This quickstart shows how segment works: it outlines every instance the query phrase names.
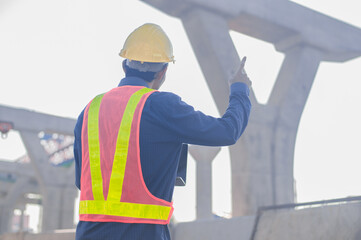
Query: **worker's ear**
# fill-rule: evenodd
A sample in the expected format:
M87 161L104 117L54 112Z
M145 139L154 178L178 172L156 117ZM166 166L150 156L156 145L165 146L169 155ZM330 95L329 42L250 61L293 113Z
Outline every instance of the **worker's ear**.
M126 60L123 60L122 65L124 73L126 73L126 66L125 68L126 64Z
M151 88L157 90L161 87L165 80L165 75L167 70L167 66L166 65L163 69L156 74L155 78L151 83Z
M162 79L164 76L167 70L168 64L166 64L163 69L159 72L157 73L156 78L157 79Z

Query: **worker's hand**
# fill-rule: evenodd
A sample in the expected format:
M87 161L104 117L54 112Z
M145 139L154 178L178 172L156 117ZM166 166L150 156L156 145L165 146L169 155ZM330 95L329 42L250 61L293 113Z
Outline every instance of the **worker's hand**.
M244 69L245 64L246 60L246 56L245 58L244 56L241 62L239 70L236 72L234 76L229 79L229 85L230 85L236 82L241 82L247 84L248 87L251 87L252 83L247 75L247 74Z

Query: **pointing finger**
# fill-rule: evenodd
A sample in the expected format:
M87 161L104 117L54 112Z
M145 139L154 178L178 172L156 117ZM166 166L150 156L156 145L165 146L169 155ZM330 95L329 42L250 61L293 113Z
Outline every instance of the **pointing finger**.
M248 57L244 56L241 61L241 68L244 68L246 60L248 59L246 58Z

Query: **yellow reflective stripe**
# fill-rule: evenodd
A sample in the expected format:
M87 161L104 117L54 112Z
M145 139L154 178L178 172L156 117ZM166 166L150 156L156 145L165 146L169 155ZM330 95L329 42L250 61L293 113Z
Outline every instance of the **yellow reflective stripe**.
M153 219L164 220L168 220L169 215L172 207L165 206L153 205L133 203L121 202L102 201L90 200L80 201L79 212L81 214L90 214L107 215L127 217L134 218Z
M88 137L89 159L90 169L91 175L92 189L94 200L104 200L103 189L102 172L101 174L100 157L99 134L99 114L100 104L104 94L101 94L94 98L90 104L88 112Z
M134 113L137 106L143 95L154 90L147 88L142 88L133 94L130 98L124 111L118 134L115 153L114 158L111 175L107 200L112 201L119 202L121 198L125 169L127 159L129 142L131 130L131 126L133 121Z

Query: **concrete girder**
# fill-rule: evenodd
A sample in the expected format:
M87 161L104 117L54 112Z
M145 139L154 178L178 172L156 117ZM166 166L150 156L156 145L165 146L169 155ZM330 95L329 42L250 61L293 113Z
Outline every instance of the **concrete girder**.
M18 163L14 162L2 161L0 159L0 172L3 172L10 173L22 176L31 177L35 177L35 175L32 168L30 164L26 163Z
M361 30L358 28L290 1L286 0L268 1L270 0L228 0L220 1L198 0L188 0L180 2L175 0L140 0L159 9L172 16L180 18L184 21L188 12L198 8L203 9L221 16L227 20L230 29L274 44L278 51L285 52L290 48L301 43L318 48L325 53L322 60L329 61L343 62L360 56L361 54L361 36Z
M38 133L42 131L62 134L69 135L73 135L73 132L76 121L75 119L60 117L28 110L9 107L0 105L0 121L5 121L14 123L14 128L19 131L29 131Z

